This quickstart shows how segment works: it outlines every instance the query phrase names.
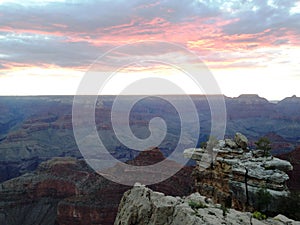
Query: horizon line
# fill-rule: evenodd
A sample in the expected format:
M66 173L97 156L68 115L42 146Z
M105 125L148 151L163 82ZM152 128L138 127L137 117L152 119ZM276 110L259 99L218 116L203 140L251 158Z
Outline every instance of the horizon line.
M258 94L241 94L238 96L228 96L224 94L188 94L188 96L222 96L226 98L238 98L244 96L257 96L257 97L265 99L270 102L275 101L279 101L283 100L287 98L293 97L300 98L295 95L283 97L281 100L277 99L269 99ZM84 94L78 95L80 94L49 94L45 95L45 94L40 95L36 94L38 95L31 94L33 95L29 95L25 94L27 95L0 95L1 99L3 97L65 97L84 96L97 96L97 95ZM178 94L146 94L102 94L98 96L144 96L184 96L186 95Z

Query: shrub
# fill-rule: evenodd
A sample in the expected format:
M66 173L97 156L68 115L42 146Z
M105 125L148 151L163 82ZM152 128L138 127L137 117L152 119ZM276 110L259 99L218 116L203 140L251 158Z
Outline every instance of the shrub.
M207 142L201 142L200 144L200 148L205 149L206 149L207 145Z
M259 220L263 220L267 219L267 216L264 214L258 211L256 211L252 214L253 218L255 218Z
M270 152L271 148L270 141L267 137L261 137L256 143L255 141L256 149L259 149L264 151L264 157L270 156Z
M190 201L189 203L188 203L190 207L194 210L201 208L207 208L207 206L201 202Z
M256 193L256 206L259 211L266 212L268 209L270 202L271 204L272 195L267 191L266 187L261 187Z

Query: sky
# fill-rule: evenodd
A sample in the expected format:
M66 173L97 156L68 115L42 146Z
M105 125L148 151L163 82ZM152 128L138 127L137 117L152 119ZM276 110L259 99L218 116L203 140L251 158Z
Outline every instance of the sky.
M270 100L279 100L292 95L300 96L300 1L296 0L115 0L43 0L0 0L0 95L52 95L75 94L81 81L97 58L117 47L143 41L161 41L176 44L195 54L209 69L224 95L234 97L243 94L257 94ZM155 67L155 71L150 67L136 71L133 65L116 71L121 79L112 79L105 89L107 94L118 94L117 89L128 81L154 75L163 78L166 74L178 84L184 84L191 94L197 94L199 90L180 78L181 72L173 68ZM112 59L117 61L123 57L134 57L134 50L126 56L120 54ZM168 57L178 56L181 53L172 52ZM145 54L153 54L148 50ZM101 76L101 67L98 74Z

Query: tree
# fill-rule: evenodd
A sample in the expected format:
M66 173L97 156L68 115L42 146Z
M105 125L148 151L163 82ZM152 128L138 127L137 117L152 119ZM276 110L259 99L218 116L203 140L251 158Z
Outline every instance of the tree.
M266 187L261 187L256 193L256 207L259 211L263 212L267 212L272 199L272 196L268 191Z
M270 156L270 152L271 148L270 141L267 137L261 137L256 143L255 141L256 149L264 150L263 151L264 158L265 157Z

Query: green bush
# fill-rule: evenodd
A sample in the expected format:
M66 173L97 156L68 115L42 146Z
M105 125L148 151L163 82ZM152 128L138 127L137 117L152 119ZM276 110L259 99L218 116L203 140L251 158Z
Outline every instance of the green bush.
M266 212L268 211L268 208L271 202L272 196L267 190L266 187L261 187L256 193L256 207L259 211Z
M207 142L201 142L200 144L200 148L205 149L206 149L207 145Z
M256 149L258 149L263 150L264 154L264 158L265 157L272 155L270 153L271 148L270 141L267 137L261 137L256 143L255 141Z
M252 214L253 218L255 218L259 220L263 220L267 219L267 216L264 214L258 211L256 211Z
M207 206L201 202L190 201L189 203L188 203L190 207L194 210L201 208L207 208Z

